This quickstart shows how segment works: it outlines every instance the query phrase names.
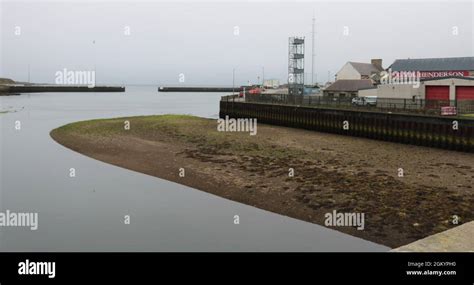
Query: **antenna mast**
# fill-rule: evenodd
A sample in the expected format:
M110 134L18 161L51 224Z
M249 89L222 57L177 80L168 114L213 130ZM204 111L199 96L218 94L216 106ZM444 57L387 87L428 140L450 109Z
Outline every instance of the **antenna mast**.
M314 85L314 67L315 49L315 20L314 11L313 9L312 27L312 52L311 69L311 84Z

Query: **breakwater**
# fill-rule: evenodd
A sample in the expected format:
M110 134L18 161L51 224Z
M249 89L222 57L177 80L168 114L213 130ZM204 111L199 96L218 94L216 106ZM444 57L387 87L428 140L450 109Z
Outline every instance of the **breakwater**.
M160 92L234 92L232 91L238 92L243 90L243 88L241 87L189 87L165 87L163 86L158 88L159 93ZM247 87L247 89L249 88L251 87Z
M4 87L3 93L27 93L50 92L125 92L125 87L111 86L96 86L92 87L86 86L80 86L58 85L8 85Z

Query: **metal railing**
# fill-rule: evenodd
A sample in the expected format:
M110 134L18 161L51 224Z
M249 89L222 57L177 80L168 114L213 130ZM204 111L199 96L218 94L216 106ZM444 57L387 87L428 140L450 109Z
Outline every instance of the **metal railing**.
M359 110L404 113L430 115L437 116L441 115L441 107L451 106L456 107L458 115L469 114L474 114L474 100L464 100L460 101L448 100L405 99L395 98L377 98L373 104L366 103L360 104L356 104L352 102L352 98L348 97L307 96L299 96L284 94L246 94L245 98L235 95L223 96L220 100L225 101L257 103L306 106L322 107L342 109Z

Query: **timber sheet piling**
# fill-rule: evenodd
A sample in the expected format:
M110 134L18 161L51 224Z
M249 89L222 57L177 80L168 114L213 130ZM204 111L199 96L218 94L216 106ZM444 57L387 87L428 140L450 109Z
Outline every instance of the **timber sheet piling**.
M268 124L341 134L394 142L469 152L474 152L474 120L455 117L442 117L374 112L309 107L228 101L222 100L220 104L220 118L227 116L231 118L257 118L258 122Z

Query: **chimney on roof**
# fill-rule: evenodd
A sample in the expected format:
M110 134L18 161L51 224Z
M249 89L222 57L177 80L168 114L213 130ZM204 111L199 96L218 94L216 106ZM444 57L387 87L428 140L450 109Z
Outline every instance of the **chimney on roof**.
M371 64L378 68L378 69L383 70L382 63L382 59L371 59Z

